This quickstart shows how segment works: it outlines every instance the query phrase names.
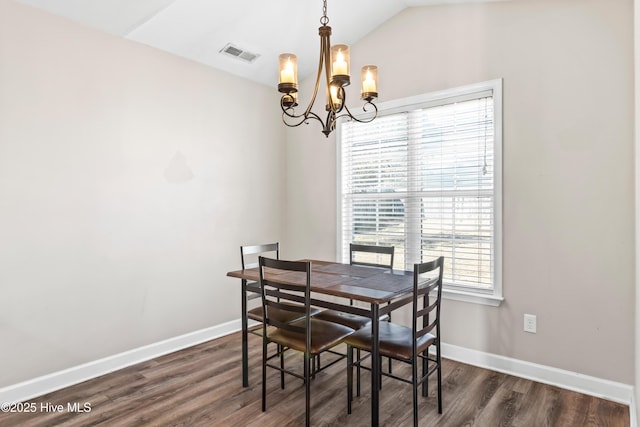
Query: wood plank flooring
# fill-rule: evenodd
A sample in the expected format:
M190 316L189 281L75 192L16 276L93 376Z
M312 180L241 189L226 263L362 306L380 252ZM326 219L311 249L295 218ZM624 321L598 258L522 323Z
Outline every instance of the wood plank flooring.
M0 426L234 426L274 426L283 427L304 425L304 389L301 381L291 376L284 391L279 388L279 374L274 370L268 370L267 412L261 412L261 339L250 334L250 388L241 388L240 334L237 333L136 365L32 400L34 413L0 413ZM532 427L554 426L571 427L600 426L629 427L629 410L627 406L566 390L448 360L443 360L443 415L437 413L435 377L430 381L429 397L421 398L419 413L421 426L509 426ZM362 395L354 399L352 415L346 415L346 371L344 362L340 362L317 375L312 384L311 423L315 426L370 426L369 373L363 372ZM380 424L384 426L412 426L411 385L384 377L380 400ZM292 353L287 360L287 367L302 365L300 356ZM394 373L410 372L403 364L394 363ZM62 405L62 411L50 412L57 405ZM91 411L79 412L74 409L86 407Z

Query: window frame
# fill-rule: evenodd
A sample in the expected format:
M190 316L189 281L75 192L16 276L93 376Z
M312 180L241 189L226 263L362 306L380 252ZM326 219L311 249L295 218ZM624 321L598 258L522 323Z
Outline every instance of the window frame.
M494 274L493 289L489 291L463 289L453 286L443 286L443 298L460 301L495 306L499 306L503 300L502 265L502 218L503 162L502 152L503 148L502 121L503 119L502 78L458 87L389 101L377 104L378 112L380 116L404 112L414 109L452 103L464 98L489 91L492 91L494 115L494 182L493 197L494 231L493 236ZM344 261L343 257L342 180L342 126L337 126L336 137L336 225L336 259ZM365 118L371 115L371 111L353 115L357 118Z

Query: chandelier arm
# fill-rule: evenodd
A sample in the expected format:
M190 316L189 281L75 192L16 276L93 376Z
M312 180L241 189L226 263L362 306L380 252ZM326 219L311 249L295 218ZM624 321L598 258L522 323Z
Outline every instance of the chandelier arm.
M300 115L296 115L295 113L295 109L293 107L289 106L285 106L283 102L284 98L281 101L281 109L283 113L283 117L286 116L292 118L296 118L305 117L304 114Z
M334 113L337 114L339 113L345 108L346 104L346 92L344 88L345 87L339 86L338 87L337 97L342 101L339 104L339 106L334 108Z
M317 114L313 112L309 112L309 114L305 114L297 115L291 114L283 109L282 119L284 124L289 127L296 127L306 122L311 118L317 120L320 124L324 126L324 124L322 120ZM287 117L293 119L301 119L297 122L293 123L287 122Z
M343 106L347 113L336 116L336 120L343 117L347 117L351 120L361 123L368 123L372 121L377 117L378 111L377 106L371 102L366 102L363 106L363 111L367 112L367 106L370 105L374 108L373 116L369 118L365 119L359 119L352 114L348 108L349 107Z
M322 132L324 133L327 138L331 132L335 129L335 125L337 117L334 111L330 109L327 113L327 116L325 121L323 124L323 128Z
M315 114L311 110L315 102L317 95L321 78L323 65L325 62L329 63L325 60L326 40L325 36L327 28L329 35L331 31L330 27L324 26L319 29L321 39L319 61L318 68L314 90L310 101L305 111L304 116L307 117L311 114ZM322 123L322 120L319 121Z
M324 55L325 78L327 90L327 104L331 112L335 115L336 111L336 107L333 101L330 88L331 82L331 55L330 36L331 32L329 27L329 31L324 32L322 36L322 50L321 54Z

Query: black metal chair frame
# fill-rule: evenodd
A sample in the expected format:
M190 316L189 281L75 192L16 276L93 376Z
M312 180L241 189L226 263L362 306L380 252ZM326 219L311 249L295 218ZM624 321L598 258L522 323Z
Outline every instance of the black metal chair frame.
M242 360L243 366L243 387L248 387L248 332L260 336L262 335L262 329L261 325L255 325L250 328L248 326L248 301L254 299L260 298L261 291L259 282L250 282L242 278L241 285L242 305L241 309L243 314L241 321L243 350ZM275 253L275 258L279 260L279 242L255 245L246 245L240 247L242 270L258 267L259 263L247 263L246 256L253 255Z
M391 270L393 269L395 246L383 246L359 244L350 243L350 265L356 265L374 267L387 268ZM353 260L356 253L373 253L386 255L390 256L388 264L384 263L371 263ZM392 362L389 358L388 365L389 374L392 372ZM391 321L391 313L389 313L384 320ZM360 393L360 385L359 381L357 385L358 391L358 396ZM360 353L358 349L357 354L358 358L360 357ZM349 301L353 306L353 300ZM360 369L359 365L356 369Z
M400 358L393 359L412 365L412 376L410 380L390 373L381 374L413 385L413 410L414 426L418 426L418 411L417 388L422 384L422 396L426 397L428 393L428 377L437 371L437 388L438 412L442 414L441 357L440 324L440 311L444 257L440 257L432 261L414 265L414 287L412 295L401 299L392 303L394 310L409 303L413 303L412 324L412 360L407 360ZM370 367L362 365L362 362L370 357L370 353L354 361L353 356L353 346L348 345L347 354L347 365L348 413L351 414L351 404L353 397L353 365L371 371ZM435 340L421 353L417 353L417 339L435 330ZM420 275L439 269L437 281L427 286L421 286ZM435 356L429 355L428 348L435 345ZM422 374L418 376L418 361L422 363ZM357 395L360 394L359 382L360 376L358 371L357 384ZM430 314L435 311L434 321L430 321ZM418 321L422 317L422 326L418 328ZM431 300L431 293L435 293L434 301Z
M259 267L259 262L247 263L246 256L251 255L275 254L275 259L280 259L280 246L278 241L274 243L240 246L242 270ZM261 291L259 282L250 282L242 278L242 294L247 296L242 299L242 313L248 313L248 301L261 297ZM243 335L242 339L244 343L242 347L246 350L248 341L248 332L258 336L262 337L262 325L260 324L248 328L248 320L247 316L243 316L242 322L245 322L242 326ZM346 358L346 354L342 354L332 350L326 351L340 357L320 367L320 362L319 357L313 359L312 364L313 374L317 373L330 367L341 360L339 358ZM248 354L243 354L243 373L243 387L248 387ZM284 352L287 349L280 349ZM256 318L251 320L258 321Z
M350 265L356 265L387 268L392 269L393 267L395 247L393 246L381 246L358 244L350 243ZM354 260L354 255L359 252L383 254L389 255L390 257L389 263L372 263Z
M392 271L393 265L395 248L392 246L380 246L350 243L350 254L349 256L351 265L386 268ZM354 260L354 255L359 252L383 254L390 256L389 263L374 263L358 261ZM320 355L314 361L314 371L316 368L316 361L317 363L317 371L322 371L340 360L335 360L330 363L323 366L321 364ZM344 359L348 355L335 351L328 351ZM329 319L339 324L340 320ZM391 361L389 361L389 369L391 372ZM350 305L353 305L353 300L350 300ZM386 315L388 320L391 315Z
M312 338L311 327L312 323L310 286L311 276L311 263L307 261L288 261L259 257L259 264L261 294L264 317L262 325L263 329L262 398L262 411L266 411L266 370L268 366L281 372L281 389L285 386L285 373L303 380L305 385L305 410L306 426L310 425L310 386L311 380L318 371L312 365L314 358L319 353L312 353ZM305 341L303 376L294 371L285 369L283 356L288 347L271 339L267 331L268 326L283 331L304 335ZM299 285L285 283L281 281L265 279L264 268L273 268L283 270L302 272L306 273L306 286L303 288ZM298 313L302 316L298 322L283 322L269 316L271 309ZM268 356L268 346L271 342L277 344L277 352ZM333 325L337 327L352 332L354 330L340 325ZM281 363L277 365L269 362L277 357ZM316 321L328 325L332 323L318 320ZM337 345L338 341L326 345L330 346ZM292 301L297 304L287 304L287 301ZM331 350L327 347L319 352ZM299 325L304 319L304 326Z
M249 255L265 254L270 253L275 253L275 259L280 259L279 248L279 242L274 243L243 246L240 247L242 270L258 267L259 263L257 262L248 264L245 258ZM244 288L246 298L243 298L243 313L247 313L247 304L249 300L260 298L260 286L258 282L249 282L245 279L242 279L242 285Z

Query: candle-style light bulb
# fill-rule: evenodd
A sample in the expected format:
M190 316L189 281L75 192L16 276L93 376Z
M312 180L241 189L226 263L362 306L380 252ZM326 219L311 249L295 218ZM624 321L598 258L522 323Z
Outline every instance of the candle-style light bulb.
M350 81L349 56L350 55L349 46L342 44L331 46L331 71L332 79L331 83L343 87L349 85Z
M297 91L297 58L294 54L288 53L280 54L279 61L279 81L278 88L281 93L289 93Z
M377 67L373 65L368 65L363 67L361 76L362 78L361 99L370 101L378 97L377 86Z
M339 49L338 52L336 59L337 60L333 62L333 75L346 75L347 73L347 64L345 60L344 55L341 49Z
M293 83L294 81L293 65L290 59L290 57L285 64L285 68L281 71L281 75L280 82L283 83Z
M363 82L363 92L376 92L376 83L375 81L370 70L367 70L365 75L365 79Z

